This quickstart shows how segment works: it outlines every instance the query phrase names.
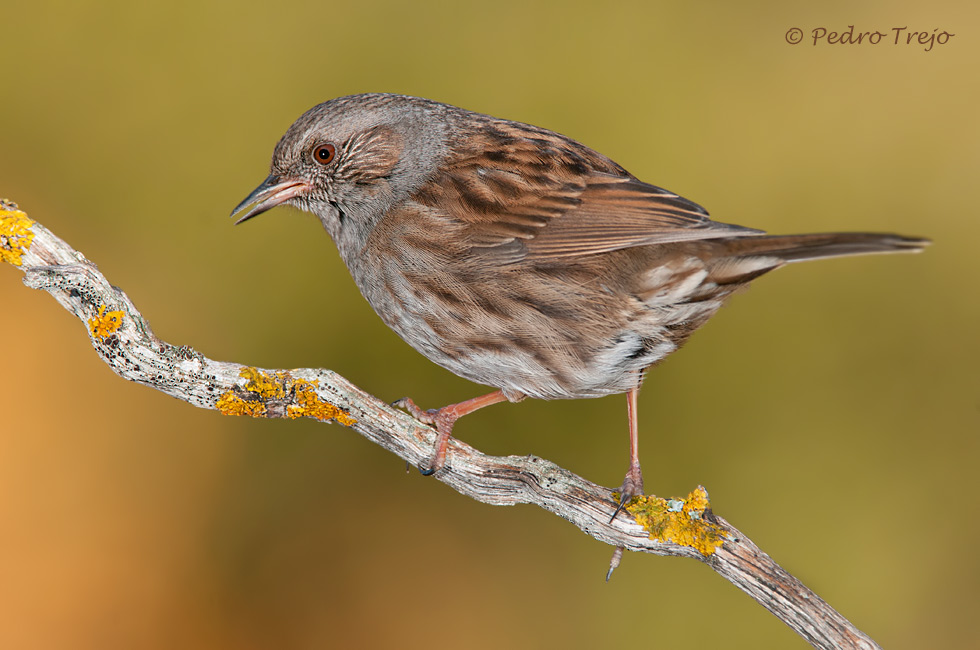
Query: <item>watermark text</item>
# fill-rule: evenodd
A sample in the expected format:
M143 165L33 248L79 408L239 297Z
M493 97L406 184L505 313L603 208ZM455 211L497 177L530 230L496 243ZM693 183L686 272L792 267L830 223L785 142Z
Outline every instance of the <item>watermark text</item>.
M931 31L922 31L911 29L907 26L890 28L886 30L856 31L854 25L848 25L846 30L835 31L822 27L812 29L807 39L813 46L822 45L876 45L885 44L907 46L921 46L925 52L933 51L934 47L946 45L956 34L936 28ZM785 40L790 44L795 45L804 41L805 32L796 26L786 31Z

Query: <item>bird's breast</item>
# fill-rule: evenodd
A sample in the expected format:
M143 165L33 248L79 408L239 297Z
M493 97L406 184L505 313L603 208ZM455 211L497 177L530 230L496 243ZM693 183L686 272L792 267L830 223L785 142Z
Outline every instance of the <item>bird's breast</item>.
M415 349L437 364L474 382L542 399L595 397L628 390L639 384L640 372L676 349L658 314L633 296L604 284L588 268L538 269L507 267L488 269L470 264L464 256L448 256L430 245L413 244L411 237L402 237L397 245L389 238L381 245L368 247L348 264L363 295L386 324Z

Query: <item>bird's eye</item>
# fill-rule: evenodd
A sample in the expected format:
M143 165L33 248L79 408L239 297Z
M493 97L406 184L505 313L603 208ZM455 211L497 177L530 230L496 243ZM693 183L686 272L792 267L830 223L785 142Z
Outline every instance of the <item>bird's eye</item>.
M335 145L328 143L317 146L313 151L313 160L319 164L324 165L329 164L334 159L336 152Z

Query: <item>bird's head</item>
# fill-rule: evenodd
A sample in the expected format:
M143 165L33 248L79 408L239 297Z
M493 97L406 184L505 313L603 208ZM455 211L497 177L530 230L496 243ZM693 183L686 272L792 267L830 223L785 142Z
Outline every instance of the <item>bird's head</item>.
M291 125L275 147L269 176L236 207L232 214L241 223L281 204L291 205L317 215L338 246L348 239L362 243L376 223L390 208L406 198L430 177L446 154L446 124L440 115L448 107L428 100L389 94L365 94L338 98L315 106Z

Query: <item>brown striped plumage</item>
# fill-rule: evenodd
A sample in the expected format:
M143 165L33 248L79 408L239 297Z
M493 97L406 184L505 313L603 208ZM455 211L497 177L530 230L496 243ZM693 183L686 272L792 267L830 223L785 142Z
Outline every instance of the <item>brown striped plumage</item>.
M422 420L436 425L441 435L428 474L443 466L447 441L456 418L488 404L505 400L579 398L626 392L630 398L631 466L621 490L625 498L643 491L636 446L635 397L644 371L684 343L734 292L762 274L790 262L843 255L921 250L926 241L885 234L843 233L768 237L758 230L712 221L701 206L637 179L607 157L557 133L418 98L373 93L340 98L314 107L293 124L276 146L270 176L235 211L254 204L240 222L284 202L316 214L331 235L360 290L385 323L423 355L460 376L499 389L484 397L426 412L407 399L401 403Z

